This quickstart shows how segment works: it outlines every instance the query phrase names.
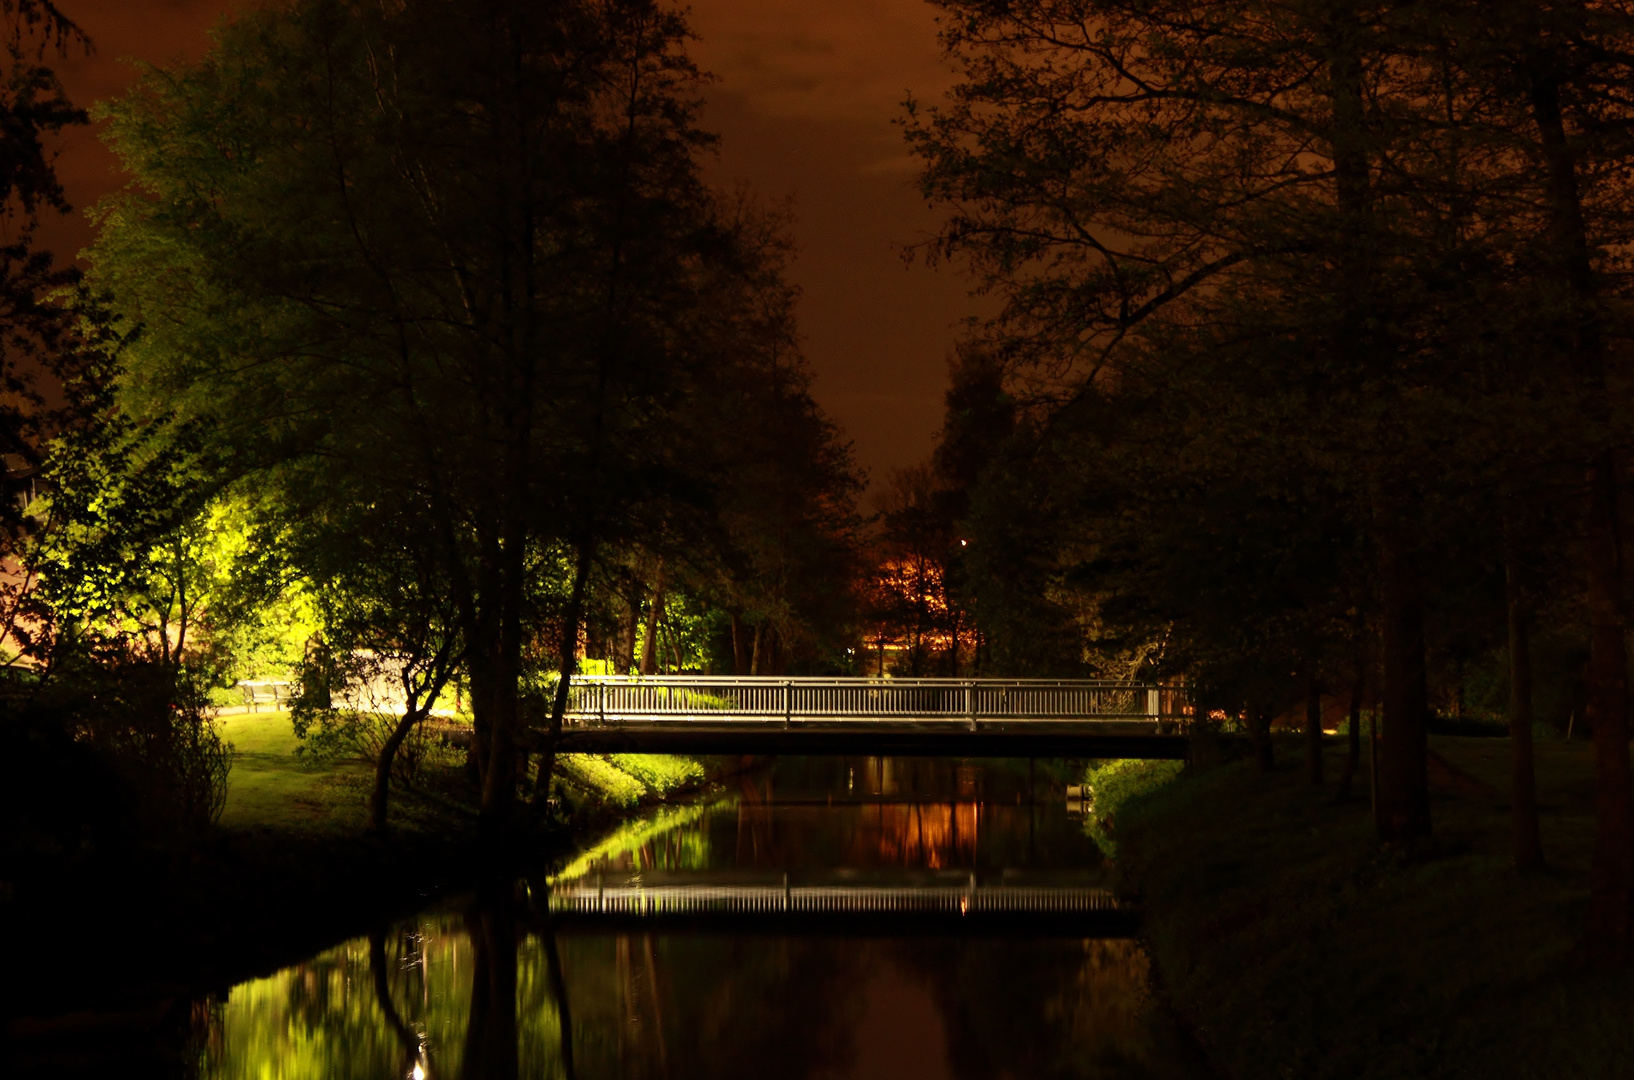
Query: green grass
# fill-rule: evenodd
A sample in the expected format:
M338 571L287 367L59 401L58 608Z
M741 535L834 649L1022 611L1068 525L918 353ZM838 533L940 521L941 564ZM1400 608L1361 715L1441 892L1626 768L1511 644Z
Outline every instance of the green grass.
M296 753L300 744L287 711L228 716L217 721L222 736L235 747L227 800L220 823L225 829L331 833L360 832L366 827L366 808L373 770L364 762L341 758L315 762ZM678 756L623 754L619 755L564 755L560 760L562 782L571 791L570 803L595 814L607 808L625 810L702 782L705 770L698 760ZM394 783L392 795L393 824L419 829L437 829L438 804L426 804ZM422 779L432 780L426 767L422 767Z
M366 824L366 802L370 771L362 762L338 762L315 765L296 755L299 745L289 712L263 712L225 717L216 722L223 737L235 747L227 798L220 824L231 831L258 828L283 831L358 831Z
M1320 797L1304 787L1295 745L1278 746L1284 767L1264 778L1247 761L1221 766L1130 798L1116 817L1122 870L1146 903L1148 939L1168 992L1224 1075L1239 1078L1550 1078L1627 1077L1634 1065L1634 975L1592 976L1564 964L1582 919L1592 828L1591 760L1585 743L1538 745L1542 833L1551 868L1545 875L1521 879L1508 867L1507 745L1501 740L1436 736L1431 745L1454 769L1433 769L1432 809L1437 838L1432 850L1409 860L1380 848L1373 839L1364 765L1355 802L1336 805L1330 798L1340 753L1330 749L1328 792Z

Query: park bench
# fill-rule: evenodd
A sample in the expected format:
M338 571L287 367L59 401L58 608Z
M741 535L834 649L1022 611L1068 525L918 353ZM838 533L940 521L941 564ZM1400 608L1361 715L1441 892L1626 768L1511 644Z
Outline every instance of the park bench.
M244 703L252 712L256 712L262 703L270 703L276 709L289 698L292 683L285 681L261 681L240 681L237 685L243 695Z

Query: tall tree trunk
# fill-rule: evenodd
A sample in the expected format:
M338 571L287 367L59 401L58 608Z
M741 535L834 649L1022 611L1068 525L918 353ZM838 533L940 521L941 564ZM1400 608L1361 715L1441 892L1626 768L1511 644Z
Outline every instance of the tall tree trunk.
M1605 343L1598 324L1599 285L1594 272L1575 159L1563 122L1559 73L1566 63L1540 38L1528 69L1531 104L1545 167L1550 243L1558 271L1571 288L1575 309L1566 328L1586 419L1601 443L1590 454L1585 480L1583 570L1590 635L1586 709L1594 744L1596 832L1590 880L1591 893L1579 955L1598 963L1626 964L1634 947L1634 782L1629 759L1627 701L1628 677L1619 521L1619 461L1607 428L1609 417Z
M542 934L547 962L547 972L559 1019L560 1059L565 1080L576 1080L573 1052L574 1033L568 990L562 966L554 928L547 928L546 932Z
M468 644L465 656L472 694L473 743L479 743L480 793L477 827L485 843L508 839L513 826L519 774L520 690L526 538L519 515L509 509L495 512L498 524L482 536L473 585L461 586L456 593Z
M405 1023L396 1007L391 994L385 950L385 934L383 930L377 930L369 935L369 957L371 976L377 1005L405 1055L406 1061L399 1069L399 1076L411 1076L414 1067L421 1062L422 1052L418 1033Z
M747 675L750 671L749 646L745 626L741 612L735 610L730 613L734 667L733 674L739 676Z
M577 644L580 627L583 621L584 600L594 555L594 545L582 541L577 547L575 572L568 602L563 613L561 630L558 642L558 677L556 690L535 776L533 799L535 806L541 806L548 798L562 724L571 691L571 682L577 668Z
M489 719L488 747L484 762L478 820L479 832L492 839L501 839L508 833L512 823L519 762L516 735L520 722L516 673L504 670L509 666L500 663L483 678L484 690L480 695L476 689L478 681L475 664L472 671L474 712L480 709Z
M640 668L641 675L652 675L656 673L658 665L657 655L658 649L658 628L665 601L665 564L661 558L658 562L652 604L647 616Z
M1305 765L1306 781L1309 786L1320 788L1323 783L1324 777L1321 685L1313 666L1307 678L1307 686L1304 733L1305 739Z
M634 669L636 644L639 624L639 599L628 599L620 640L621 652L617 659L617 674L623 675L632 673Z
M759 623L755 625L752 645L750 674L756 676L764 674L763 667L763 656L765 651L763 645L766 629L765 623Z
M411 700L404 714L400 717L383 745L376 761L374 778L370 801L370 831L383 836L387 830L389 789L391 771L398 751L414 727L424 717L424 712L416 707L416 702Z
M1510 687L1509 723L1511 743L1511 815L1514 862L1517 871L1525 873L1540 869L1544 863L1540 836L1534 767L1532 669L1529 635L1528 605L1522 581L1522 571L1514 522L1506 522L1504 527Z
M1337 799L1346 802L1351 796L1351 787L1360 764L1361 752L1361 719L1365 688L1366 661L1364 652L1358 644L1355 669L1351 685L1348 713L1347 752L1339 781Z
M1428 703L1422 595L1410 543L1404 535L1402 524L1389 509L1377 532L1383 631L1383 729L1379 751L1378 820L1381 838L1391 842L1410 842L1429 836L1431 828L1428 798L1427 737Z
M509 880L502 885L488 885L479 890L477 903L466 919L472 956L470 1012L463 1055L463 1076L475 1080L517 1080L519 1058L517 1015L517 938Z
M1619 965L1629 962L1634 949L1634 779L1631 775L1627 712L1628 672L1625 631L1621 614L1621 571L1616 532L1617 499L1616 480L1609 453L1591 469L1588 531L1590 643L1587 714L1594 746L1596 830L1590 881L1590 898L1581 953L1596 963Z
M1383 625L1383 691L1384 731L1379 788L1381 832L1386 840L1409 841L1430 833L1427 788L1427 704L1422 599L1403 512L1411 500L1382 459L1373 482ZM1353 4L1336 4L1326 33L1330 98L1333 106L1331 136L1339 226L1335 247L1343 305L1335 348L1352 375L1388 389L1394 377L1387 371L1380 375L1378 356L1389 348L1374 328L1377 284L1374 268L1377 226L1371 213L1371 175L1360 18Z
M1250 738L1255 754L1256 765L1260 773L1268 774L1274 770L1274 749L1271 736L1271 723L1272 717L1270 711L1258 705L1249 705L1248 716Z

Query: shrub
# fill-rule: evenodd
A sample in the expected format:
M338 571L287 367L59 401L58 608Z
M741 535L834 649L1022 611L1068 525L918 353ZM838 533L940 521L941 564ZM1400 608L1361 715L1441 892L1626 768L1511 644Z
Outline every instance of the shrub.
M1119 809L1128 801L1136 796L1167 784L1180 774L1184 767L1180 761L1119 759L1094 763L1086 770L1084 781L1091 801L1086 816L1086 831L1108 858L1116 856L1116 816Z
M94 752L122 782L133 798L139 823L152 835L196 832L218 820L225 805L232 750L216 729L207 685L188 670L145 659L114 653L67 665L42 692L33 706L55 716L70 739Z
M336 709L308 705L303 696L292 713L292 724L301 743L296 754L314 763L324 763L341 760L359 760L372 765L378 761L385 743L401 717L397 714ZM391 770L393 779L402 783L412 783L439 740L439 732L426 722L414 725L394 756Z
M700 780L705 776L702 764L695 759L671 755L637 754L611 754L609 760L622 771L640 780L653 794L663 795L688 782Z

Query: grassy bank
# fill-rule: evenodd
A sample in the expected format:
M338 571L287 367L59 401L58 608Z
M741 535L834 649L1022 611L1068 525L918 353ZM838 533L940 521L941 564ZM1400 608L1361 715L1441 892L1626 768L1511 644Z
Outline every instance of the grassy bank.
M300 745L288 712L230 716L218 721L218 730L234 749L227 801L219 825L225 832L266 831L295 835L361 833L367 825L366 807L373 775L369 764L348 758L316 762L297 753ZM691 758L640 754L566 755L560 759L557 790L572 827L596 827L634 807L687 793L705 783L716 770L708 763ZM449 750L424 766L414 786L392 785L392 827L402 834L447 832L449 813L460 814L461 786L457 778L464 751ZM474 807L466 806L467 817L475 813Z
M1236 1078L1626 1078L1634 1064L1634 975L1589 976L1564 966L1585 906L1592 826L1591 763L1587 744L1550 742L1538 746L1539 787L1548 873L1523 879L1508 868L1507 745L1498 739L1432 738L1432 807L1437 837L1432 851L1409 860L1381 850L1374 840L1363 769L1358 800L1339 805L1305 787L1294 746L1279 747L1285 766L1265 777L1244 761L1194 773L1126 799L1116 815L1119 861L1126 883L1146 904L1148 941L1169 995L1223 1075ZM1336 776L1341 750L1329 751L1329 777Z

